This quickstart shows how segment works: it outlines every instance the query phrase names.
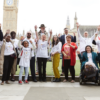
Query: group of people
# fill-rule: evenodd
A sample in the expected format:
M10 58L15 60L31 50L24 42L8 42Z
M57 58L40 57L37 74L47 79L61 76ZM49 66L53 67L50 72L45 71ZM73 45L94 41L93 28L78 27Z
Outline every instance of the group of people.
M45 29L46 28L44 24L41 24L39 28L41 29L39 30L41 31L37 32L37 26L34 27L36 36L36 39L32 39L31 35L33 34L30 31L28 32L26 37L21 35L20 40L16 39L16 34L14 31L10 32L10 30L7 30L5 35L3 37L3 33L1 29L1 23L0 26L0 74L2 74L2 80L1 85L4 85L4 81L6 84L10 84L8 80L9 80L11 73L11 80L14 81L14 76L17 70L17 65L19 65L20 69L18 84L22 84L22 75L24 70L25 70L25 74L24 83L30 83L28 82L29 78L29 67L30 67L32 79L35 82L37 82L35 74L35 56L36 58L37 71L39 74L39 79L40 83L42 81L46 82L46 67L48 55L48 46L50 43L51 37L52 39L52 42L52 48L50 53L52 58L53 68L55 79L54 78L53 82L61 82L60 75L58 68L60 60L60 53L62 53L62 74L66 75L65 76L65 80L64 78L63 82L67 82L68 80L68 72L70 69L70 73L72 77L71 83L74 83L75 81L75 71L74 67L76 63L76 51L78 47L76 43L76 37L74 32L74 36L72 36L69 34L68 33L68 29L66 28L64 28L64 32L65 34L61 36L59 35L55 35L54 34L53 39L52 36L52 30L50 30L50 34L49 36ZM93 68L96 68L96 70L98 69L97 60L100 61L99 57L100 47L100 42L98 41L96 41L96 37L100 28L100 26L98 26L97 31L91 38L88 38L88 32L85 32L83 38L79 30L79 24L77 23L76 22L77 26L78 38L80 42L80 51L77 51L79 57L81 62L82 69L88 68L85 66L89 64L93 66ZM99 51L98 54L94 53L91 46L92 46L92 42L99 47Z

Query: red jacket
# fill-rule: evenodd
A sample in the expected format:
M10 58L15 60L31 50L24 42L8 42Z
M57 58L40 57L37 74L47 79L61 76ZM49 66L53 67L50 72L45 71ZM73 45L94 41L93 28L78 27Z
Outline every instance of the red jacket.
M71 45L75 46L74 50L71 46L70 48L71 60L71 64L69 65L74 66L76 62L76 51L77 47L76 43L72 42L71 41ZM61 52L65 51L64 50L64 46L68 43L65 43L62 48ZM64 55L63 57L63 67L64 65Z

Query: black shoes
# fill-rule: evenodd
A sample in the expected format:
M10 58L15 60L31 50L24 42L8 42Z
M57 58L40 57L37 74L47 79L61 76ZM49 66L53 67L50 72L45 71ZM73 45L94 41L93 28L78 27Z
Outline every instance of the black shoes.
M56 82L60 82L61 80L62 79L58 78L57 77Z
M55 82L60 82L62 80L60 78L56 78L52 81Z
M11 79L12 82L15 82L15 79Z
M57 78L56 78L52 81L55 82L56 82Z
M35 80L34 78L33 82L37 82L36 78Z

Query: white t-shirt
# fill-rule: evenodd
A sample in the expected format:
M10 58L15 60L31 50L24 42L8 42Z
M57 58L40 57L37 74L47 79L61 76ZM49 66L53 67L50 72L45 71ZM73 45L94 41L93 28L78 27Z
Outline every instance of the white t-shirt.
M88 45L92 46L92 42L95 37L95 34L99 33L98 32L98 31L95 33L94 34L91 38L86 37L88 38L82 37L81 33L80 35L80 30L78 28L78 38L80 42L80 52L84 52L85 51L85 47Z
M4 55L6 55L4 56L10 55L15 53L13 49L13 46L11 42L6 42L5 47Z
M53 48L52 46L51 53L53 53L57 52L61 53L61 49L62 45L60 41L56 46L55 44Z
M21 54L20 63L19 61L19 66L25 67L29 67L30 65L31 52L31 48L27 48L23 47Z
M35 46L36 44L34 40L34 39L31 38L29 39L25 38L23 41L27 40L29 43L29 48L32 48L33 47L31 43L30 44L30 40L32 41ZM36 56L34 54L34 50L32 50L32 57Z
M40 40L38 42L38 46L37 50L36 57L48 58L48 52L47 48L48 44L48 41L44 41Z
M67 43L66 36L67 38L68 34L66 35L65 33L65 43Z
M92 57L92 53L87 53L88 61L88 62L92 62L93 63Z
M11 39L14 43L14 47L17 48L18 48L18 44L19 40L17 39Z

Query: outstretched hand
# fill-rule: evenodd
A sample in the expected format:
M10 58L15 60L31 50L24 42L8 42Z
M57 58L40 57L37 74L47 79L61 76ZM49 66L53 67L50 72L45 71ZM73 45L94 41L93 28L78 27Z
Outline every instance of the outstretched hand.
M78 52L77 50L77 54L80 54L79 50Z
M36 24L34 28L35 28L36 31L37 29L37 25Z
M78 22L77 21L76 25L78 29L79 27L80 26Z
M72 34L75 36L75 33Z
M52 35L52 30L50 30L50 35Z

